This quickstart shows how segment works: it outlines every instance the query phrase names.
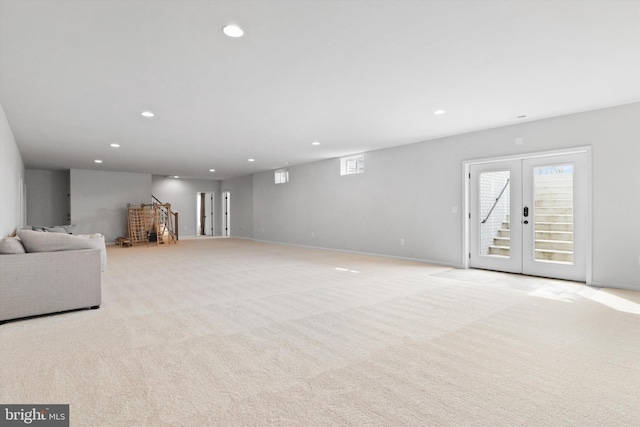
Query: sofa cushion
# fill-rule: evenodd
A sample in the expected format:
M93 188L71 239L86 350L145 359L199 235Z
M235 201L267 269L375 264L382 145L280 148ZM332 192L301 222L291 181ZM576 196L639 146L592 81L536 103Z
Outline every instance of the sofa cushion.
M72 234L77 224L72 224L70 225L58 225L50 227L42 226L34 226L28 225L22 228L22 230L42 231L49 232L55 232Z
M55 227L43 227L44 231L47 232L66 233L68 232L63 228L58 226L53 226Z
M19 238L15 237L8 237L0 240L0 254L20 254L26 252L24 247L22 243Z
M79 238L78 236L61 233L44 233L36 231L20 230L17 233L21 240L27 252L46 252L67 250L90 249L94 247L85 239Z
M43 252L62 251L86 249L101 249L102 272L106 270L106 252L104 236L100 234L84 235L76 235L61 233L46 233L29 230L19 230L17 233L24 247L27 252Z
M76 224L72 224L68 225L64 225L56 226L65 230L67 233L72 234L73 234L74 229L75 231Z

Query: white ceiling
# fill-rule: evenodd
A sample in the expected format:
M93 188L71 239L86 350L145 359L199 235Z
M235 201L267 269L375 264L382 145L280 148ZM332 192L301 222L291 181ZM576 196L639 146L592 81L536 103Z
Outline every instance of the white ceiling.
M27 168L97 169L220 179L359 152L423 141L438 137L640 101L640 1L400 1L278 1L114 1L0 1L0 98ZM223 35L222 26L233 22L245 29L245 36L234 40ZM150 120L139 115L146 109L157 114ZM438 108L448 111L443 115L432 114ZM122 144L117 150L109 147L110 143Z

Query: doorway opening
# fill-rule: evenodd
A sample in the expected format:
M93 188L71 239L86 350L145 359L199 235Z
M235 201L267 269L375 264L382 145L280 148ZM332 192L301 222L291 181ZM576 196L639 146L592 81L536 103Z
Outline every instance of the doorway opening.
M198 236L215 236L215 193L209 192L198 192L196 199L196 207L197 217L196 221L197 227L196 226Z
M590 147L585 147L568 151L539 153L522 156L465 162L465 220L464 268L477 268L584 282L589 284L591 280L591 236L589 232L591 222L590 179Z

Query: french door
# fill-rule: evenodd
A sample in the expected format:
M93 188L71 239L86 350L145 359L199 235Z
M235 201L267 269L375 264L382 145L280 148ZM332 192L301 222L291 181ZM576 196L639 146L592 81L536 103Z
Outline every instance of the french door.
M587 153L543 156L470 165L470 263L470 267L579 281L586 281L587 258L588 162Z

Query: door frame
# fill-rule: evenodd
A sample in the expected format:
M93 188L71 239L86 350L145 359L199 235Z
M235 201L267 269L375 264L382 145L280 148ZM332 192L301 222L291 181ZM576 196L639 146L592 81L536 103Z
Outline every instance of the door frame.
M512 160L521 160L572 154L586 154L587 160L587 183L586 242L586 269L585 273L587 286L592 283L592 180L592 146L581 146L570 148L557 150L518 154L488 158L474 159L463 161L462 166L462 182L464 199L464 210L462 220L462 268L469 269L470 265L471 234L470 203L471 192L469 175L471 165L475 165L491 163Z

